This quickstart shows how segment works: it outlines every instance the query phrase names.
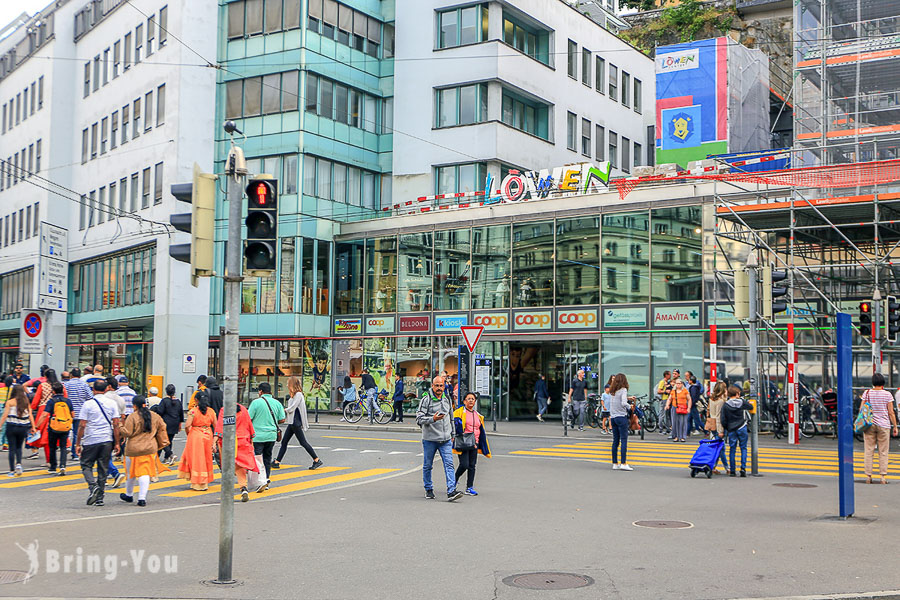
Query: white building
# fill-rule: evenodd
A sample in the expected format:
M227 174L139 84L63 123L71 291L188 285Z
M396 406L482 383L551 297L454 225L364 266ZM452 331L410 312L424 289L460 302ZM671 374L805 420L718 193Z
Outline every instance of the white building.
M498 182L509 168L533 170L586 161L612 161L614 177L630 173L634 166L652 164L655 89L653 61L563 0L515 0L459 4L445 0L396 0L396 50L394 87L393 194L395 202L419 196L483 189L486 172Z
M48 290L42 289L38 236L43 221L68 230L68 268L67 312L49 311L47 351L30 357L31 374L44 362L59 370L96 362L123 371L133 379L155 374L183 389L207 369L209 290L205 280L197 290L189 285L189 266L168 259L168 244L186 241L184 234L161 235L171 213L191 210L168 194L170 183L190 180L194 161L211 171L216 76L200 56L216 60L216 3L161 0L57 0L0 41L0 104L3 120L0 136L0 157L5 168L0 187L0 343L4 370L18 354L19 310L37 306ZM187 354L197 366L183 368Z

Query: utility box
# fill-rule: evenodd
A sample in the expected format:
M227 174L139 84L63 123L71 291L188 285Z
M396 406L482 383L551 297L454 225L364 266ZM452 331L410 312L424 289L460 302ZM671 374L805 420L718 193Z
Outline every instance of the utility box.
M164 395L164 384L163 386L164 379L162 375L151 375L153 374L147 376L146 381L146 390L152 387L156 387L159 391L160 395Z

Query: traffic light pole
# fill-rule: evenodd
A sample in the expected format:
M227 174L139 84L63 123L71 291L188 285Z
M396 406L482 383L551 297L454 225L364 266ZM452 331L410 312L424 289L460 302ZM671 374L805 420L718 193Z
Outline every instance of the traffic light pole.
M750 254L747 260L749 312L749 357L750 392L751 402L755 402L755 410L751 413L750 434L751 464L751 476L759 476L758 467L758 437L759 415L761 408L759 389L758 366L758 337L759 317L758 294L758 267L755 248ZM735 466L731 465L733 471Z
M236 433L235 426L238 391L240 301L241 287L241 248L242 244L241 231L243 177L245 173L242 151L233 145L226 164L226 180L229 214L226 250L226 268L224 276L225 311L226 315L223 370L224 374L224 386L223 442L221 452L221 489L218 576L216 583L233 583L232 570L233 542Z

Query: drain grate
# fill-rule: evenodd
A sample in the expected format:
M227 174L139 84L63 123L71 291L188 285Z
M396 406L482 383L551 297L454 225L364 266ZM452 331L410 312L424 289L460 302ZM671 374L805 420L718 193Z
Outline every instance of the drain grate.
M666 529L671 529L692 528L694 524L684 521L672 521L656 520L652 521L646 520L644 521L637 521L633 522L633 525L639 527Z
M776 483L771 485L775 487L794 488L814 488L819 487L814 484L798 483Z
M514 587L537 590L558 590L579 588L589 586L594 584L594 580L590 577L571 573L551 572L540 572L538 573L527 573L508 576L502 580L504 584Z
M29 576L27 572L14 570L0 570L0 584L6 584L17 583L25 581Z

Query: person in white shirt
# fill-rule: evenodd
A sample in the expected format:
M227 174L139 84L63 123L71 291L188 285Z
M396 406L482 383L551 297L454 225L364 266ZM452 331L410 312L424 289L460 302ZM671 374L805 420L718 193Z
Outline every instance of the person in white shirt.
M288 380L288 387L291 397L286 410L286 414L289 424L286 430L276 459L273 463L273 468L280 468L280 464L288 448L288 442L292 436L296 437L300 444L314 461L308 470L314 470L325 464L319 458L313 448L306 439L304 432L309 430L306 402L301 389L300 379L292 375Z
M93 386L94 396L85 402L79 414L79 429L76 442L76 450L79 455L83 476L89 487L88 505L102 506L108 469L111 462L111 452L119 449L119 422L120 412L117 404L105 395L107 384L105 380L97 380ZM93 469L96 464L98 478L94 478Z
M159 390L154 386L152 386L148 389L147 406L152 409L155 406L160 404L162 399L159 395Z

